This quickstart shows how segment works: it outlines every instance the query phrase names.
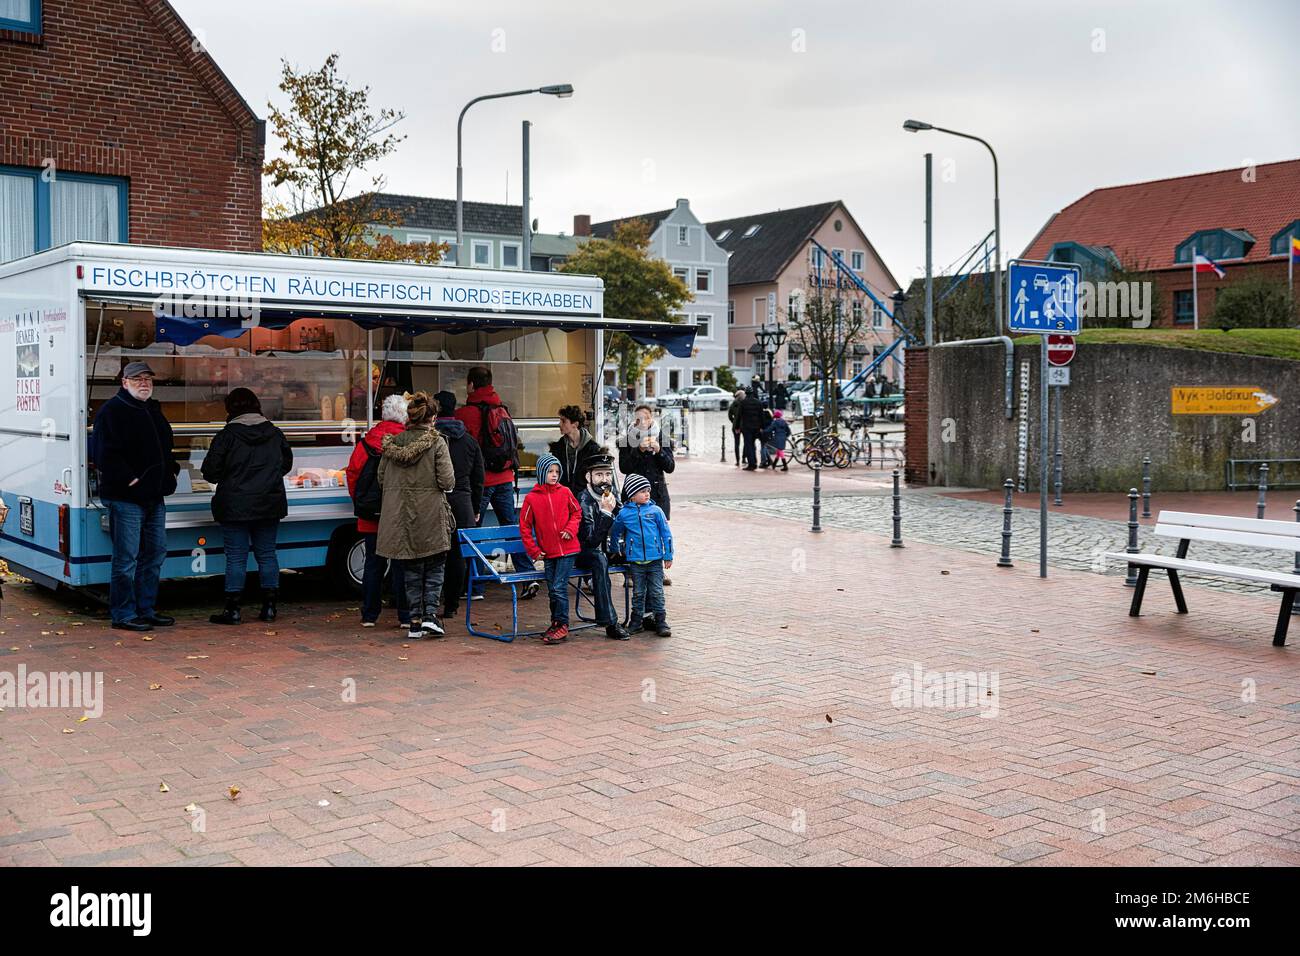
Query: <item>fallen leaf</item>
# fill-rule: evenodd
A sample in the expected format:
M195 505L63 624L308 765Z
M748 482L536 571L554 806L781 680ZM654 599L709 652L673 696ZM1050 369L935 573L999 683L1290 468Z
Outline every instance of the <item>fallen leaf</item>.
M342 791L338 789L335 789L331 791L333 794L338 795L342 793Z
M165 793L170 792L170 788L168 786L165 782L161 782L159 786L159 792Z
M96 646L94 645L89 645L87 649L95 649Z
M39 611L37 612L33 612L32 616L40 616L40 612Z
M273 630L268 630L263 633L268 636L276 636L277 632Z
M66 632L61 630L57 630L53 633L58 636L63 636L67 633Z
M154 691L162 689L162 685L157 683L151 683L149 686L149 690Z
M401 661L408 661L409 659L408 657L404 656L399 656L398 660Z
M147 641L153 641L153 637L151 636L142 636L142 640Z
M186 674L184 679L196 679L194 680L200 679L200 675L190 674Z
M21 649L17 646L14 646L10 647L10 651L18 652Z
M236 800L241 792L239 787L232 785L228 789L229 799Z
M184 808L184 812L191 813L196 812L198 808L193 802Z
M828 714L826 714L825 717L827 723L833 723L833 721L832 717Z
M122 642L120 641L116 641L114 645L115 646L120 647L122 646Z
M63 734L72 734L75 732L73 729L65 728L62 731Z
M210 657L207 655L187 655L187 660L196 660L207 659Z
M317 806L323 808L327 807L331 804L328 800L322 799L318 801Z
M949 575L951 571L947 570L941 570L941 575Z
M1031 633L1040 633L1040 630L1038 629L1031 629Z
M1141 674L1148 676L1156 676L1158 672L1152 671L1142 671Z
M70 622L70 626L77 627L84 626L84 622L78 621Z
M90 719L88 715L84 715L78 719L77 723L83 723Z

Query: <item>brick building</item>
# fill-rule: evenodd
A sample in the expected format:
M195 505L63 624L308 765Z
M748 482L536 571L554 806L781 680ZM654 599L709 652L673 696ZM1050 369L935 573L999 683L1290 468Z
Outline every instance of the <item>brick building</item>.
M3 0L0 4L0 248L0 262L77 239L249 251L261 249L261 177L266 128L166 0Z
M1082 267L1086 278L1103 278L1108 268L1115 264L1153 273L1165 326L1192 326L1193 318L1191 261L1193 249L1217 262L1227 274L1223 279L1202 272L1197 281L1198 308L1202 324L1213 312L1218 291L1242 277L1263 275L1285 283L1287 276L1287 248L1291 236L1300 236L1300 160L1293 160L1094 190L1056 214L1045 224L1023 254L1023 258L1074 262Z

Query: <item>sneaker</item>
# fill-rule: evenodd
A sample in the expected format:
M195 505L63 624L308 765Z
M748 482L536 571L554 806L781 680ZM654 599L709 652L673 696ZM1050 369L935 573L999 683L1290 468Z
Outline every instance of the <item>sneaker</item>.
M422 629L434 637L440 637L445 635L445 631L439 618L435 617L422 623Z
M569 627L567 623L557 623L554 633L551 636L548 643L558 643L566 640L569 633Z
M364 619L361 623L361 627L366 628L372 628L376 627L376 621L364 621Z
M629 640L629 632L617 623L606 625L605 629L606 637L615 640Z
M523 600L533 599L539 593L540 587L540 583L536 581L527 583L520 597Z
M478 593L471 595L470 600L475 601L480 601L484 599L484 595L481 593Z
M626 629L626 631L629 635L633 635L645 632L647 629L643 623L636 623Z
M541 635L541 639L545 642L550 640L554 635L559 625L557 622L552 622L545 632Z
M665 620L665 622L656 623L655 630L657 636L664 637L668 637L672 636L671 628L669 626Z
M665 575L662 582L664 586L671 586L672 582L670 578Z
M413 619L408 626L407 638L413 640L423 639L424 635L424 629L420 621Z

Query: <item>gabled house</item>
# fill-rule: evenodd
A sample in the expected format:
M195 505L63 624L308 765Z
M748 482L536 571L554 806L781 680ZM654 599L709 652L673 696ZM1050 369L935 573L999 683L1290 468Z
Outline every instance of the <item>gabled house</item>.
M1152 273L1166 326L1191 326L1193 319L1192 249L1216 262L1227 275L1221 279L1211 272L1197 276L1198 309L1202 320L1212 313L1218 292L1241 277L1262 275L1286 282L1288 249L1291 236L1300 236L1300 159L1140 183L1095 189L1051 217L1026 248L1023 258L1074 262L1082 266L1085 277L1103 280L1113 265Z
M800 314L802 301L814 276L826 276L833 272L827 253L837 255L886 305L899 285L845 205L839 200L807 206L748 215L708 223L708 232L730 256L728 301L729 361L740 380L767 377L766 356L756 344L755 333L765 325L779 324L788 329L792 318ZM836 377L847 378L858 373L895 340L895 331L885 311L856 289L845 287L844 308L863 321L862 331L850 345L846 358ZM774 356L773 379L809 379L814 372L796 337L790 335ZM884 374L896 381L901 379L901 355L897 363L890 359Z
M265 127L167 0L3 0L0 4L0 250L1 262L76 240L196 247L233 251L258 251L261 247L261 190Z
M611 238L618 223L637 219L646 220L651 226L649 254L666 262L692 293L693 299L684 304L678 319L698 327L694 351L690 360L667 355L649 367L640 382L634 383L638 395L651 396L690 385L714 382L715 368L728 363L728 253L710 236L709 231L691 210L689 200L682 198L670 209L591 224L588 233L594 238ZM574 233L580 240L588 230L585 216L575 216ZM608 378L613 370L607 370L607 384L617 384Z

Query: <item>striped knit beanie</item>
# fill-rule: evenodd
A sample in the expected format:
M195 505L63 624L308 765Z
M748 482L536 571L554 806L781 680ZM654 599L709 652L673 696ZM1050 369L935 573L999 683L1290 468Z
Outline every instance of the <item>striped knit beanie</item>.
M545 484L548 470L552 465L559 467L560 463L558 458L548 453L544 453L538 458L536 466L536 481L540 484Z
M642 475L638 474L630 474L625 476L623 491L623 500L630 501L635 494L642 490L648 490L650 487L650 481Z

